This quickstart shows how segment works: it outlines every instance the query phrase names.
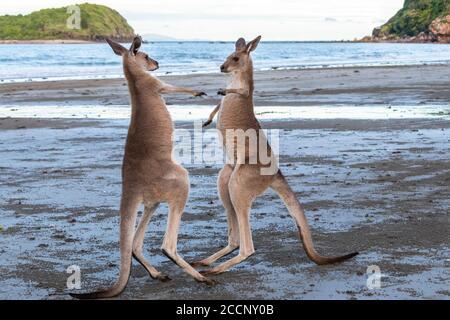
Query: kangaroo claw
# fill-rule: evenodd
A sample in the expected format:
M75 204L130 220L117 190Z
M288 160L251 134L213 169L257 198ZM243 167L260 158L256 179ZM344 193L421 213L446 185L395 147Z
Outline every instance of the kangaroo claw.
M156 279L160 281L161 282L167 282L173 280L168 276L163 274L159 276Z
M205 279L199 280L198 281L198 282L203 283L209 286L213 286L219 283L216 280L210 279L206 277L203 278Z
M205 276L213 275L217 275L221 273L222 272L217 271L213 269L211 269L207 270L199 271L199 273Z
M195 268L200 267L206 267L209 265L205 263L204 263L201 261L197 261L190 263L191 266Z

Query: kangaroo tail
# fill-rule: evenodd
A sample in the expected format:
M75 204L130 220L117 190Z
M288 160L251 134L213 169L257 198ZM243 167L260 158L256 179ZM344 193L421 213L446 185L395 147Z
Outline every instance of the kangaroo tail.
M120 237L120 249L121 257L119 278L115 284L108 289L89 293L70 293L71 296L78 299L102 299L115 297L121 294L127 285L131 273L132 257L132 249L137 212L140 202L135 199L123 199L121 206Z
M82 300L103 299L112 298L117 296L121 294L124 290L129 280L130 273L131 269L131 259L129 265L125 269L121 266L119 278L117 282L111 287L107 289L93 292L85 293L69 293L71 297Z
M271 187L275 190L285 203L291 215L295 220L299 231L299 235L307 255L312 261L319 265L331 264L343 261L351 258L357 255L358 252L351 253L346 255L334 257L328 257L320 255L315 249L314 247L308 222L303 209L300 203L281 172L279 172Z

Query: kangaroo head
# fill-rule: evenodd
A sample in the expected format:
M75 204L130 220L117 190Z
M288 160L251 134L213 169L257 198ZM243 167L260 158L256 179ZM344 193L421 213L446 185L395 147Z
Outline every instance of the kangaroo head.
M149 57L149 55L144 52L140 51L139 50L142 44L142 39L140 36L136 36L134 39L132 44L129 50L128 50L120 44L110 39L106 39L107 43L110 45L114 52L116 54L120 56L130 58L134 60L138 66L147 71L154 71L158 69L159 65L157 61Z
M243 38L238 39L235 45L235 51L231 55L227 57L226 61L220 66L221 72L226 73L243 71L247 70L252 67L252 62L251 58L250 53L256 49L261 39L261 36L259 36L247 44Z

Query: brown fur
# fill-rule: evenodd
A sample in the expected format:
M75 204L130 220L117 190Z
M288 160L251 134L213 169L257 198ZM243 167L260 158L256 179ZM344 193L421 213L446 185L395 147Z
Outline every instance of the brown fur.
M287 206L299 229L300 237L309 258L319 265L333 263L349 259L358 253L337 257L326 257L319 255L314 248L308 223L302 207L279 169L273 175L262 175L261 170L264 166L258 161L255 165L247 162L249 155L247 150L240 150L242 145L234 145L234 141L227 144L226 129L253 129L258 132L257 139L264 139L263 143L268 143L263 133L259 133L260 125L254 113L253 104L253 93L254 89L253 76L253 66L250 54L259 44L260 36L247 44L241 37L236 43L236 51L232 53L221 67L221 72L232 73L231 81L226 90L219 90L219 94L225 95L220 106L219 118L217 126L223 137L225 148L233 147L233 152L226 150L228 155L233 158L235 165L226 165L219 174L218 183L219 194L227 213L229 232L229 242L228 246L209 257L192 265L208 266L220 258L239 248L239 254L235 257L210 270L201 273L206 274L218 274L224 272L246 259L255 252L252 238L250 222L250 212L253 201L270 187L277 192ZM212 120L218 107L216 108L209 118ZM271 153L270 146L268 150Z
M163 253L198 281L212 283L209 279L200 274L179 256L177 252L177 238L180 221L189 193L189 183L188 172L181 166L172 160L172 140L173 126L171 118L161 94L165 93L182 92L197 96L205 95L204 93L184 88L175 87L164 83L147 72L158 69L158 63L146 54L138 51L142 40L138 36L129 51L111 40L107 40L116 54L122 56L125 76L128 83L132 106L131 119L126 142L122 171L122 196L120 208L120 247L121 257L119 279L111 288L92 293L71 295L77 298L87 299L100 298L107 298L119 295L126 287L130 273L132 257L139 261L153 278L167 281L167 277L153 267L142 255L142 251L144 236L152 215L160 203L168 202L169 210L167 228L162 247ZM145 211L135 232L138 205L145 204Z

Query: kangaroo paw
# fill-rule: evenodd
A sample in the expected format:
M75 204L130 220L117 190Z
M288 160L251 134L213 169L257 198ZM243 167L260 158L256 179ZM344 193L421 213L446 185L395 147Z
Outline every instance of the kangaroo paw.
M196 261L189 264L191 265L191 266L195 268L200 267L205 267L209 266L209 264L202 261Z

